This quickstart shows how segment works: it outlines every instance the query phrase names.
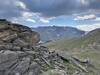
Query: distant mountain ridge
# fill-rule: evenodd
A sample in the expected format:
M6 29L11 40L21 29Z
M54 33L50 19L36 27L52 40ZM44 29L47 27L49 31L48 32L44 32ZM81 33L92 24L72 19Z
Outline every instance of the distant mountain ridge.
M72 27L56 26L46 26L42 27L32 28L32 30L37 32L40 33L41 40L44 41L57 40L57 39L68 38L68 39L71 38L75 38L80 37L85 34L85 32Z
M63 48L71 50L75 48L82 49L80 50L91 49L89 50L94 49L99 50L100 48L100 28L96 29L92 31L91 31L82 37L78 38L73 39L75 38L71 39L69 39L69 40L65 38L66 39L59 40L55 42L50 42L52 43L48 44L49 47L54 48Z

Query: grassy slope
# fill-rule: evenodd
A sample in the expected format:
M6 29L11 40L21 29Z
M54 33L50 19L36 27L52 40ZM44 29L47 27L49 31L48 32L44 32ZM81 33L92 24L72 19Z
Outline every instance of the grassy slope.
M100 29L98 29L96 30L91 32L85 36L80 38L74 39L69 39L71 40L65 39L54 42L52 42L45 45L48 46L50 48L62 48L67 49L80 48L81 46L85 46L85 47L89 44L91 44L95 42L97 43L98 42L99 44L100 40Z
M95 30L91 32L87 35L83 37L76 39L69 39L71 40L66 39L60 40L56 42L52 42L45 45L50 48L51 48L55 49L53 48L58 49L62 49L66 50L67 53L71 53L73 56L77 56L79 58L84 59L89 58L96 67L97 68L100 70L100 50L99 49L97 50L83 50L82 51L81 46L87 47L88 44L91 44L95 42L95 43L99 43L100 45L100 29L96 29L98 30ZM78 48L76 50L72 50L75 48ZM89 75L94 75L92 74L86 74Z

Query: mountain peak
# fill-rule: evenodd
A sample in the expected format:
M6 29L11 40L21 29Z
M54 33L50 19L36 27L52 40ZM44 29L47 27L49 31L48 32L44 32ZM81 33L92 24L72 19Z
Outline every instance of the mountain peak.
M86 33L85 32L72 27L58 26L46 26L42 27L32 28L32 30L37 32L40 33L41 41L45 41L54 40L65 38L69 38L67 39L73 38L77 38L82 36Z

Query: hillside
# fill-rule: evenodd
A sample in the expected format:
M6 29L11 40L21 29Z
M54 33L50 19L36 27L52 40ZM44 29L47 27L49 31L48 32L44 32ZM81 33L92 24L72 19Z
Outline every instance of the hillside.
M100 29L95 29L97 30L94 30L90 32L86 35L82 37L78 38L70 39L71 40L65 39L63 39L59 41L48 43L47 45L52 48L53 47L58 48L71 49L77 48L81 48L94 47L92 46L97 47L98 46L99 48L100 40Z
M74 39L69 39L71 40L65 39L58 41L45 44L45 46L47 46L49 48L57 51L57 49L59 53L59 50L63 51L61 50L65 51L66 54L71 55L84 60L84 59L88 58L87 59L93 62L91 63L94 64L99 71L100 69L100 29L95 29L97 30L94 30L90 32L86 35L80 38ZM96 75L94 74L86 74L89 75ZM98 73L97 75L99 75Z
M72 27L65 27L61 26L63 27L57 26L46 26L42 27L32 28L32 30L37 32L41 34L40 35L41 41L50 41L60 39L67 38L67 39L71 38L75 38L80 37L83 35L84 35L85 32Z
M86 61L79 59L75 57L69 56L66 55L64 51L63 53L52 51L46 47L44 46L36 45L39 41L39 35L38 33L33 31L29 28L25 26L17 24L12 23L5 20L0 20L0 75L78 75L76 74L83 75L95 74L99 73L99 71L95 69L95 66L90 63L89 63ZM97 73L95 73L96 71Z

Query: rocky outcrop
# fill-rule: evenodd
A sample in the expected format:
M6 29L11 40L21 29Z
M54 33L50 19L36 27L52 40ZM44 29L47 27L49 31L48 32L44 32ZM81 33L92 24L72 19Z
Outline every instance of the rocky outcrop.
M13 24L9 22L5 22L4 20L0 22L0 75L41 75L39 74L46 75L52 75L50 74L48 74L49 71L53 73L51 74L68 75L84 75L83 71L84 72L87 72L87 70L84 65L84 68L82 65L83 62L80 62L78 59L67 56L63 53L59 53L54 51L51 51L47 48L43 46L36 45L39 41L39 35L38 33L33 31L29 28L28 27L16 24ZM74 71L69 72L69 68L73 69ZM71 67L71 65L73 66L75 67ZM85 64L87 64L86 62ZM68 65L69 63L69 67Z
M17 24L12 23L5 20L6 21L2 20L4 21L0 20L0 44L4 44L8 43L6 44L11 43L15 45L22 46L35 45L39 42L40 38L38 33L34 31L33 31L29 28L25 26Z
M48 48L42 47L36 47L33 49L31 49L27 51L22 51L21 49L17 51L5 50L1 50L0 53L0 75L37 75L43 71L46 71L51 68L57 68L59 67L60 69L60 65L59 65L62 61L61 62L59 57L57 57L56 53L51 53L46 49ZM50 64L52 63L53 65ZM60 63L57 63L58 62Z
M33 75L32 73L28 72L25 71L29 71L32 70L33 73L34 71L34 75L36 75L35 73L35 69L36 69L36 73L37 73L38 69L37 71L38 68L35 68L36 67L38 67L38 65L36 66L36 63L31 60L30 56L31 54L31 58L34 53L34 51L32 51L32 46L36 46L40 39L39 34L37 32L33 31L29 28L25 26L19 24L15 24L8 21L4 19L1 19L0 22L0 75L23 75L21 74L26 75L24 74L28 75L28 74L25 73L30 73L29 75ZM23 51L30 51L28 52L29 54L30 55L26 54L28 53ZM31 69L30 69L28 68L33 68Z

